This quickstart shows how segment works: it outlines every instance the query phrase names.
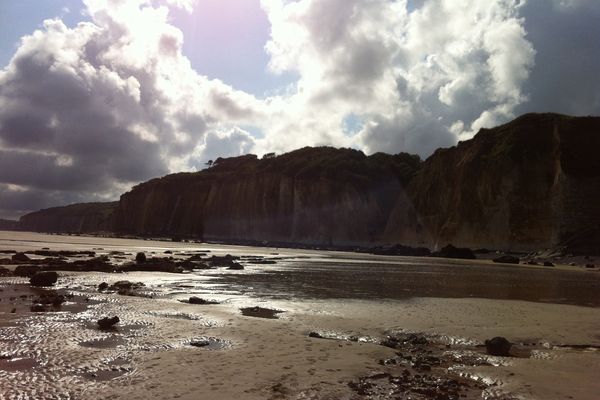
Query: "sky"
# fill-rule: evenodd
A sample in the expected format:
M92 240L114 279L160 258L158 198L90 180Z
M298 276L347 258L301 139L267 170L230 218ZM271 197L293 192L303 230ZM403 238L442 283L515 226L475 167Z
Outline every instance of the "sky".
M202 170L209 159L247 154L283 153L300 147L326 145L357 148L368 154L410 152L425 158L439 147L447 147L472 137L481 128L497 126L527 112L556 112L575 115L600 115L600 3L596 0L20 0L0 0L0 218L16 218L32 210L78 202L115 200L135 184L167 173Z

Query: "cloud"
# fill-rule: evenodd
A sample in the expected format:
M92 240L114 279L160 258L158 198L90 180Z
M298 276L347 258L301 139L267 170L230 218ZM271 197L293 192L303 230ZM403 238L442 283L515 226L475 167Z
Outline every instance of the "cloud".
M538 0L527 2L522 11L528 38L536 50L536 67L532 72L529 79L523 83L523 90L529 94L529 101L522 104L518 109L519 113L535 111L550 111L576 115L598 115L600 111L600 82L598 75L600 68L600 31L600 4L593 0L555 0L548 2Z
M42 28L23 39L9 65L0 72L0 211L0 217L20 211L85 199L112 199L132 184L166 173L203 168L206 160L248 153L284 152L306 145L329 145L360 148L368 153L409 151L426 157L439 147L454 145L458 140L471 137L478 129L503 123L521 113L551 111L575 114L597 114L600 110L600 82L596 74L600 65L599 4L593 0L260 0L271 26L271 37L264 47L270 58L269 73L298 77L297 81L262 99L196 73L182 52L183 34L170 20L170 7L201 7L203 3L190 0L85 0L89 21L68 29L60 19L45 21Z
M169 8L143 1L86 0L90 20L68 29L60 19L44 21L43 28L22 39L19 48L7 67L0 72L0 185L0 209L28 206L34 209L51 204L50 199L61 202L74 199L114 198L119 192L138 182L173 171L190 168L190 161L203 149L206 133L216 126L226 129L239 120L251 121L260 117L259 102L249 95L198 75L181 52L183 34L168 22ZM12 200L17 197L30 199L20 205ZM177 1L180 6L192 3ZM230 136L223 139L228 142L232 140Z
M438 147L454 144L458 137L469 137L480 127L512 116L515 108L528 99L521 89L534 65L535 51L527 39L523 20L519 14L520 6L509 0L476 1L428 0L410 13L406 1L372 0L332 0L326 1L304 0L289 2L281 0L262 0L272 24L272 37L266 48L271 55L271 67L275 72L296 71L300 76L296 92L284 101L287 111L295 115L294 122L270 128L281 136L284 130L304 132L311 128L310 139L319 138L364 149L369 152L382 151L394 152L403 151L415 152L426 156ZM344 134L343 120L350 115L357 115L365 122L362 130L351 138Z

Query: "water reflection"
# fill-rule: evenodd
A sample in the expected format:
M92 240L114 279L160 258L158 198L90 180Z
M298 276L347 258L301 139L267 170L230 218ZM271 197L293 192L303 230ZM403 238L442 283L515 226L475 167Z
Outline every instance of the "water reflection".
M216 277L219 283L223 283L231 290L243 291L251 287L250 296L290 299L296 298L303 299L403 299L413 297L438 297L461 298L470 297L556 303L600 307L600 274L552 269L537 269L515 266L471 265L446 265L426 264L419 258L412 264L393 265L387 264L349 264L341 262L311 262L307 260L287 263L286 267L245 274L224 274Z

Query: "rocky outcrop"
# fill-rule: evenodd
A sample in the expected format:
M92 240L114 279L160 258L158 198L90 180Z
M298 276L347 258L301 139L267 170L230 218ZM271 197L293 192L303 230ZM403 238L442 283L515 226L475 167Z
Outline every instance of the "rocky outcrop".
M407 241L435 248L450 242L460 246L523 250L565 246L573 251L588 252L600 252L600 208L597 201L600 197L600 158L597 153L600 148L600 117L570 117L553 114L527 114L503 126L492 129L483 129L471 140L463 142L452 148L438 150L428 159L408 187L409 204L404 198L399 199L386 231L388 241L400 237L408 237Z
M369 156L352 149L305 148L275 157L258 158L252 155L216 160L211 167L199 172L174 174L142 183L123 195L118 203L90 203L44 210L21 217L21 228L36 231L82 232L112 231L122 234L181 237L245 243L303 244L321 246L367 246L386 254L402 252L415 246L419 253L429 254L428 248L436 251L449 242L460 247L523 250L562 247L573 252L600 253L600 208L597 203L600 196L600 117L571 117L554 114L528 114L495 129L483 129L472 139L451 148L438 150L423 163L417 156L405 154L389 155L380 153Z
M171 175L139 185L121 197L115 216L116 230L123 233L142 235L168 235L190 236L216 240L276 241L325 245L360 244L378 242L397 198L403 194L403 187L417 171L421 163L418 157L405 154L393 155L377 154L367 157L361 151L323 147L302 149L276 157L259 160L253 155L217 160L212 167L201 172Z
M55 232L78 233L101 232L113 231L113 212L117 205L116 201L109 203L84 203L46 209L28 214L20 218L19 225L20 230L39 232Z

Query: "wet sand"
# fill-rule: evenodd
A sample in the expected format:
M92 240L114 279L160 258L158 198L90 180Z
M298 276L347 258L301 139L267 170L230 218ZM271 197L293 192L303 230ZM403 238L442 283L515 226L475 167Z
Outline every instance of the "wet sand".
M388 386L402 379L423 392L410 392L411 399L427 398L426 378L451 379L463 385L461 398L532 399L595 399L600 388L596 375L600 368L600 342L599 273L575 268L499 267L483 261L467 262L274 249L39 235L0 233L0 249L94 250L100 255L117 249L126 252L126 262L138 251L160 254L169 249L177 257L207 249L210 254L256 255L275 260L276 264L258 265L240 261L246 267L243 271L211 270L182 274L132 272L119 274L61 272L56 289L74 295L61 309L36 314L28 309L34 294L24 278L0 277L0 398L87 398L280 399L390 399ZM496 357L485 354L484 339L502 335L512 341L522 357ZM96 291L100 282L112 283L124 279L145 284L135 297ZM395 349L380 345L388 336L413 334L426 339L427 344L413 348L408 342ZM115 315L122 319L115 330L103 331L96 327L98 318ZM433 353L431 369L420 371L407 357L421 357ZM256 307L283 312L243 315L240 309ZM221 303L204 305L184 303L191 295Z

